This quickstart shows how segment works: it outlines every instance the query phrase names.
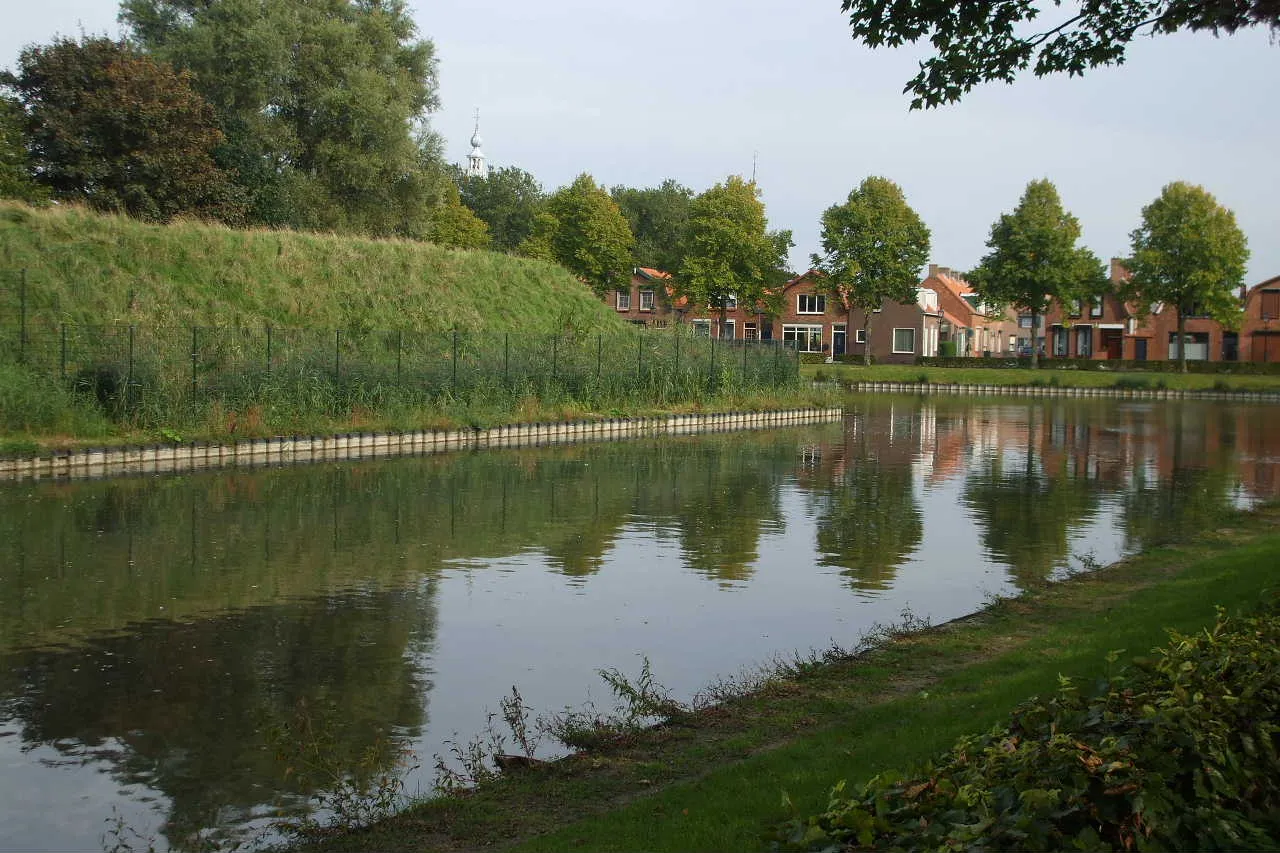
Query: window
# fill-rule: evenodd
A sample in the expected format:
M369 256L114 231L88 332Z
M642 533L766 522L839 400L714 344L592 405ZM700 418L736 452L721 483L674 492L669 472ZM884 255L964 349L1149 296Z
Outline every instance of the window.
M1069 301L1069 312L1071 317L1076 318L1081 316L1082 312L1082 304L1080 299L1073 299Z
M826 299L825 295L819 294L798 294L797 314L823 314L826 310Z
M737 300L736 295L730 294L724 297L724 308L727 310L735 310L737 307Z
M647 289L639 291L639 307L641 311L653 311L655 303L655 292L651 289Z
M866 344L866 329L856 329L855 332L855 344Z
M696 335L709 338L711 331L711 321L706 319L696 319L692 321L693 328Z
M1076 355L1081 358L1090 358L1093 354L1092 342L1093 332L1093 326L1082 326L1076 328L1077 338Z
M1196 360L1207 361L1209 348L1209 333L1189 333L1185 335L1186 360ZM1169 334L1169 360L1175 360L1180 356L1176 332Z
M757 323L752 322L747 322L744 327L744 339L753 341L759 339Z
M893 345L892 349L893 353L915 353L915 340L916 330L913 328L895 328L893 331Z
M1059 326L1055 326L1052 331L1052 350L1054 357L1065 358L1067 355L1068 337L1068 333L1066 329Z
M819 325L783 325L783 342L790 345L802 352L822 352L822 333L823 327Z
M1267 290L1261 292L1261 315L1264 320L1274 320L1280 318L1280 290Z
M735 339L736 335L736 320L726 320L721 327L719 336L721 339L730 340Z
M1101 318L1103 315L1103 310L1104 308L1102 299L1098 298L1091 303L1090 308L1090 318Z
M616 293L616 306L618 311L626 311L630 310L631 304L631 296L629 291L618 290Z

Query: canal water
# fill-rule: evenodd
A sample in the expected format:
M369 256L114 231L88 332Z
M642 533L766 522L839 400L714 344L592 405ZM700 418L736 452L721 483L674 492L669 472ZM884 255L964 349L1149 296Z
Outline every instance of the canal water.
M97 849L126 835L139 848L187 847L211 833L250 838L281 810L297 812L321 774L286 773L308 747L322 750L328 772L368 766L370 756L406 751L417 757L403 768L408 793L431 790L433 757L476 734L514 684L535 711L612 701L596 670L612 666L634 677L647 658L656 679L684 700L711 681L793 651L853 644L869 627L911 614L937 622L972 612L988 600L1104 562L1171 535L1213 527L1228 510L1277 495L1280 423L1268 406L1092 400L979 401L882 397L853 398L842 423L821 427L180 476L0 484L0 849Z

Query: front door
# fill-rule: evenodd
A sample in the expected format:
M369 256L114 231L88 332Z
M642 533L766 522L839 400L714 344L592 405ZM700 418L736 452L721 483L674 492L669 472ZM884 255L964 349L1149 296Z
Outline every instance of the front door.
M1123 331L1119 329L1103 329L1101 332L1101 347L1106 353L1106 357L1110 360L1117 360L1123 358Z
M842 324L833 325L833 335L832 350L833 356L838 357L844 354L846 350L846 326Z
M1145 338L1135 339L1135 360L1140 361L1146 361L1148 357L1148 340Z

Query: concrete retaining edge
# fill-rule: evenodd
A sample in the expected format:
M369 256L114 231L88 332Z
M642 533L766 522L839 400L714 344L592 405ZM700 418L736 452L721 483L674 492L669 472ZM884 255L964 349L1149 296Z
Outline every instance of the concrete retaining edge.
M111 448L93 448L32 457L0 458L0 480L90 479L129 474L178 473L211 469L271 467L319 462L412 456L471 449L532 447L651 436L713 433L837 422L844 412L838 408L741 413L685 414L623 419L551 423L512 424L484 429L437 430L385 433L358 433L324 436L291 436L244 440L221 444L203 442Z
M1086 397L1167 401L1174 400L1215 400L1237 402L1257 402L1280 403L1280 392L1256 392L1168 389L1123 389L1108 387L1089 388L1085 387L925 383L869 381L851 383L844 387L853 392L989 396Z

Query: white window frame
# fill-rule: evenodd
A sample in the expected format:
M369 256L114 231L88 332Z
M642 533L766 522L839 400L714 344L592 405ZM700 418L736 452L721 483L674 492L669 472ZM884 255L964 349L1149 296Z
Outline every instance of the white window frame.
M732 340L736 339L736 320L732 319L726 319L720 327L720 339L725 340Z
M866 345L866 328L860 328L855 330L854 344Z
M711 328L711 319L695 319L691 321L695 335L710 338Z
M639 291L639 310L644 311L653 311L655 306L655 291L652 289L644 289Z
M631 307L631 295L630 291L618 290L616 293L616 310L622 312L629 311Z
M737 310L737 298L735 294L727 294L724 300L724 306L725 310Z
M915 354L916 350L916 340L917 330L912 327L894 327L891 343L892 347L892 353L897 354ZM911 332L911 345L909 349L900 349L898 346L898 332Z
M797 315L820 315L826 313L826 294L810 294L802 293L797 295ZM804 307L805 300L810 300L812 305L811 309L807 311Z
M744 325L744 340L760 340L758 323L752 322L746 322Z
M797 344L798 352L815 353L821 353L823 342L823 325L798 324L783 324L783 341ZM800 335L804 336L803 342L804 346L800 346ZM816 338L816 348L811 348L814 344Z
M1104 309L1103 299L1099 298L1098 299L1091 301L1089 315L1092 318L1099 318L1103 317Z

